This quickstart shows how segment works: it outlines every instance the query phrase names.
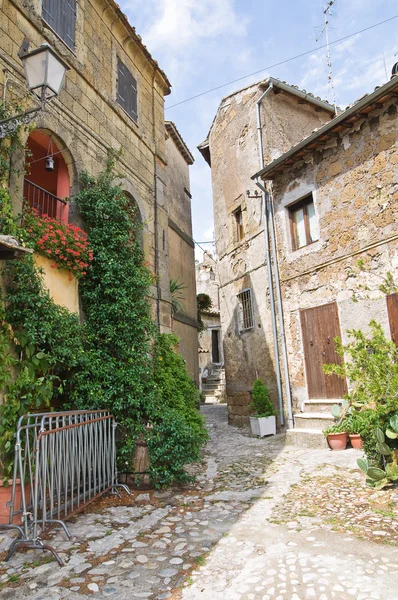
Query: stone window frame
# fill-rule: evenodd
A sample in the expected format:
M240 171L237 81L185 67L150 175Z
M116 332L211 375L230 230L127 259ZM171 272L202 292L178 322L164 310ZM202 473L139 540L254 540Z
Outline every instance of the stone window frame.
M244 333L249 331L254 330L254 316L253 299L252 288L245 288L240 292L236 295L237 299L238 317L238 323L239 333Z
M317 239L311 239L310 223L308 213L307 207L312 204L313 206L315 218L318 222L317 213L315 207L315 201L313 192L309 192L308 194L290 204L286 207L288 211L291 245L292 251L297 251L307 247L319 241L320 237L318 227L318 235ZM306 243L300 246L298 245L297 225L295 221L294 215L299 209L304 209L304 222Z

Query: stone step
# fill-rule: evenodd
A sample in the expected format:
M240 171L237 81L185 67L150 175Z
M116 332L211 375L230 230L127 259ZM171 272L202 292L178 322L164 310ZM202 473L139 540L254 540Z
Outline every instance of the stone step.
M310 413L308 412L321 413L328 413L330 416L331 412L332 406L336 404L341 405L342 401L341 399L337 400L331 399L312 399L305 402L305 412Z
M296 428L294 429L288 429L286 432L286 444L304 448L324 449L328 449L327 441L321 430L314 429L308 428Z
M209 396L206 395L204 400L204 404L219 404L221 400L220 399L219 397L209 395Z
M223 389L224 387L223 385L216 383L202 383L202 389L205 390L216 390Z
M295 428L313 429L322 431L324 429L335 423L335 420L331 414L320 412L305 412L303 413L296 413L294 416Z
M202 391L203 395L208 396L219 395L224 391L221 389L202 389Z

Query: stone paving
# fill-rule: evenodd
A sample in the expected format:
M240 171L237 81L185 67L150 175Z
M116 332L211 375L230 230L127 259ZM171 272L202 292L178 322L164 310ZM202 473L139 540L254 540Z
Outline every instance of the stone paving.
M227 426L225 406L205 406L211 439L206 449L203 464L196 467L197 484L157 492L136 492L133 499L105 499L95 504L69 524L73 539L67 542L61 532L51 534L53 543L60 552L67 566L60 568L49 555L35 552L17 553L9 563L0 563L0 599L62 600L67 598L82 600L90 598L170 600L349 600L398 600L398 555L396 522L397 494L393 491L377 493L388 500L381 510L372 491L365 488L355 466L358 451L332 452L325 450L308 450L285 447L281 436L265 439L252 438L247 432ZM368 515L371 541L359 538L367 528L360 522L359 531L352 525L357 523L346 505L354 505ZM0 534L0 552L8 546L9 538ZM373 535L376 530L384 531L386 535ZM358 488L360 492L359 502L355 492Z

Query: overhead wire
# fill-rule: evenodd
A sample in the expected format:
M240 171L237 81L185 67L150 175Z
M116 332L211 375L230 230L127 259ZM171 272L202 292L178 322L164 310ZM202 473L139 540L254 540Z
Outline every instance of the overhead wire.
M212 88L199 93L167 107L165 110L168 110L208 94L215 91L253 76L276 67L311 54L327 47L327 43L278 62L264 67L263 68ZM394 15L394 16L374 24L343 37L329 42L329 46L340 43L355 36L397 19L398 15Z

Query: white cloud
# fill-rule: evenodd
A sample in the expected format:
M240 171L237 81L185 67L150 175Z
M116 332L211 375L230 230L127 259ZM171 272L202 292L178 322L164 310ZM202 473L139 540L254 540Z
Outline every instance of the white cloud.
M144 38L149 47L163 50L167 49L178 53L191 49L197 42L223 35L244 35L246 31L246 23L238 19L231 0L170 0L149 0L149 4L153 3L154 11L154 16L152 21L143 33Z

